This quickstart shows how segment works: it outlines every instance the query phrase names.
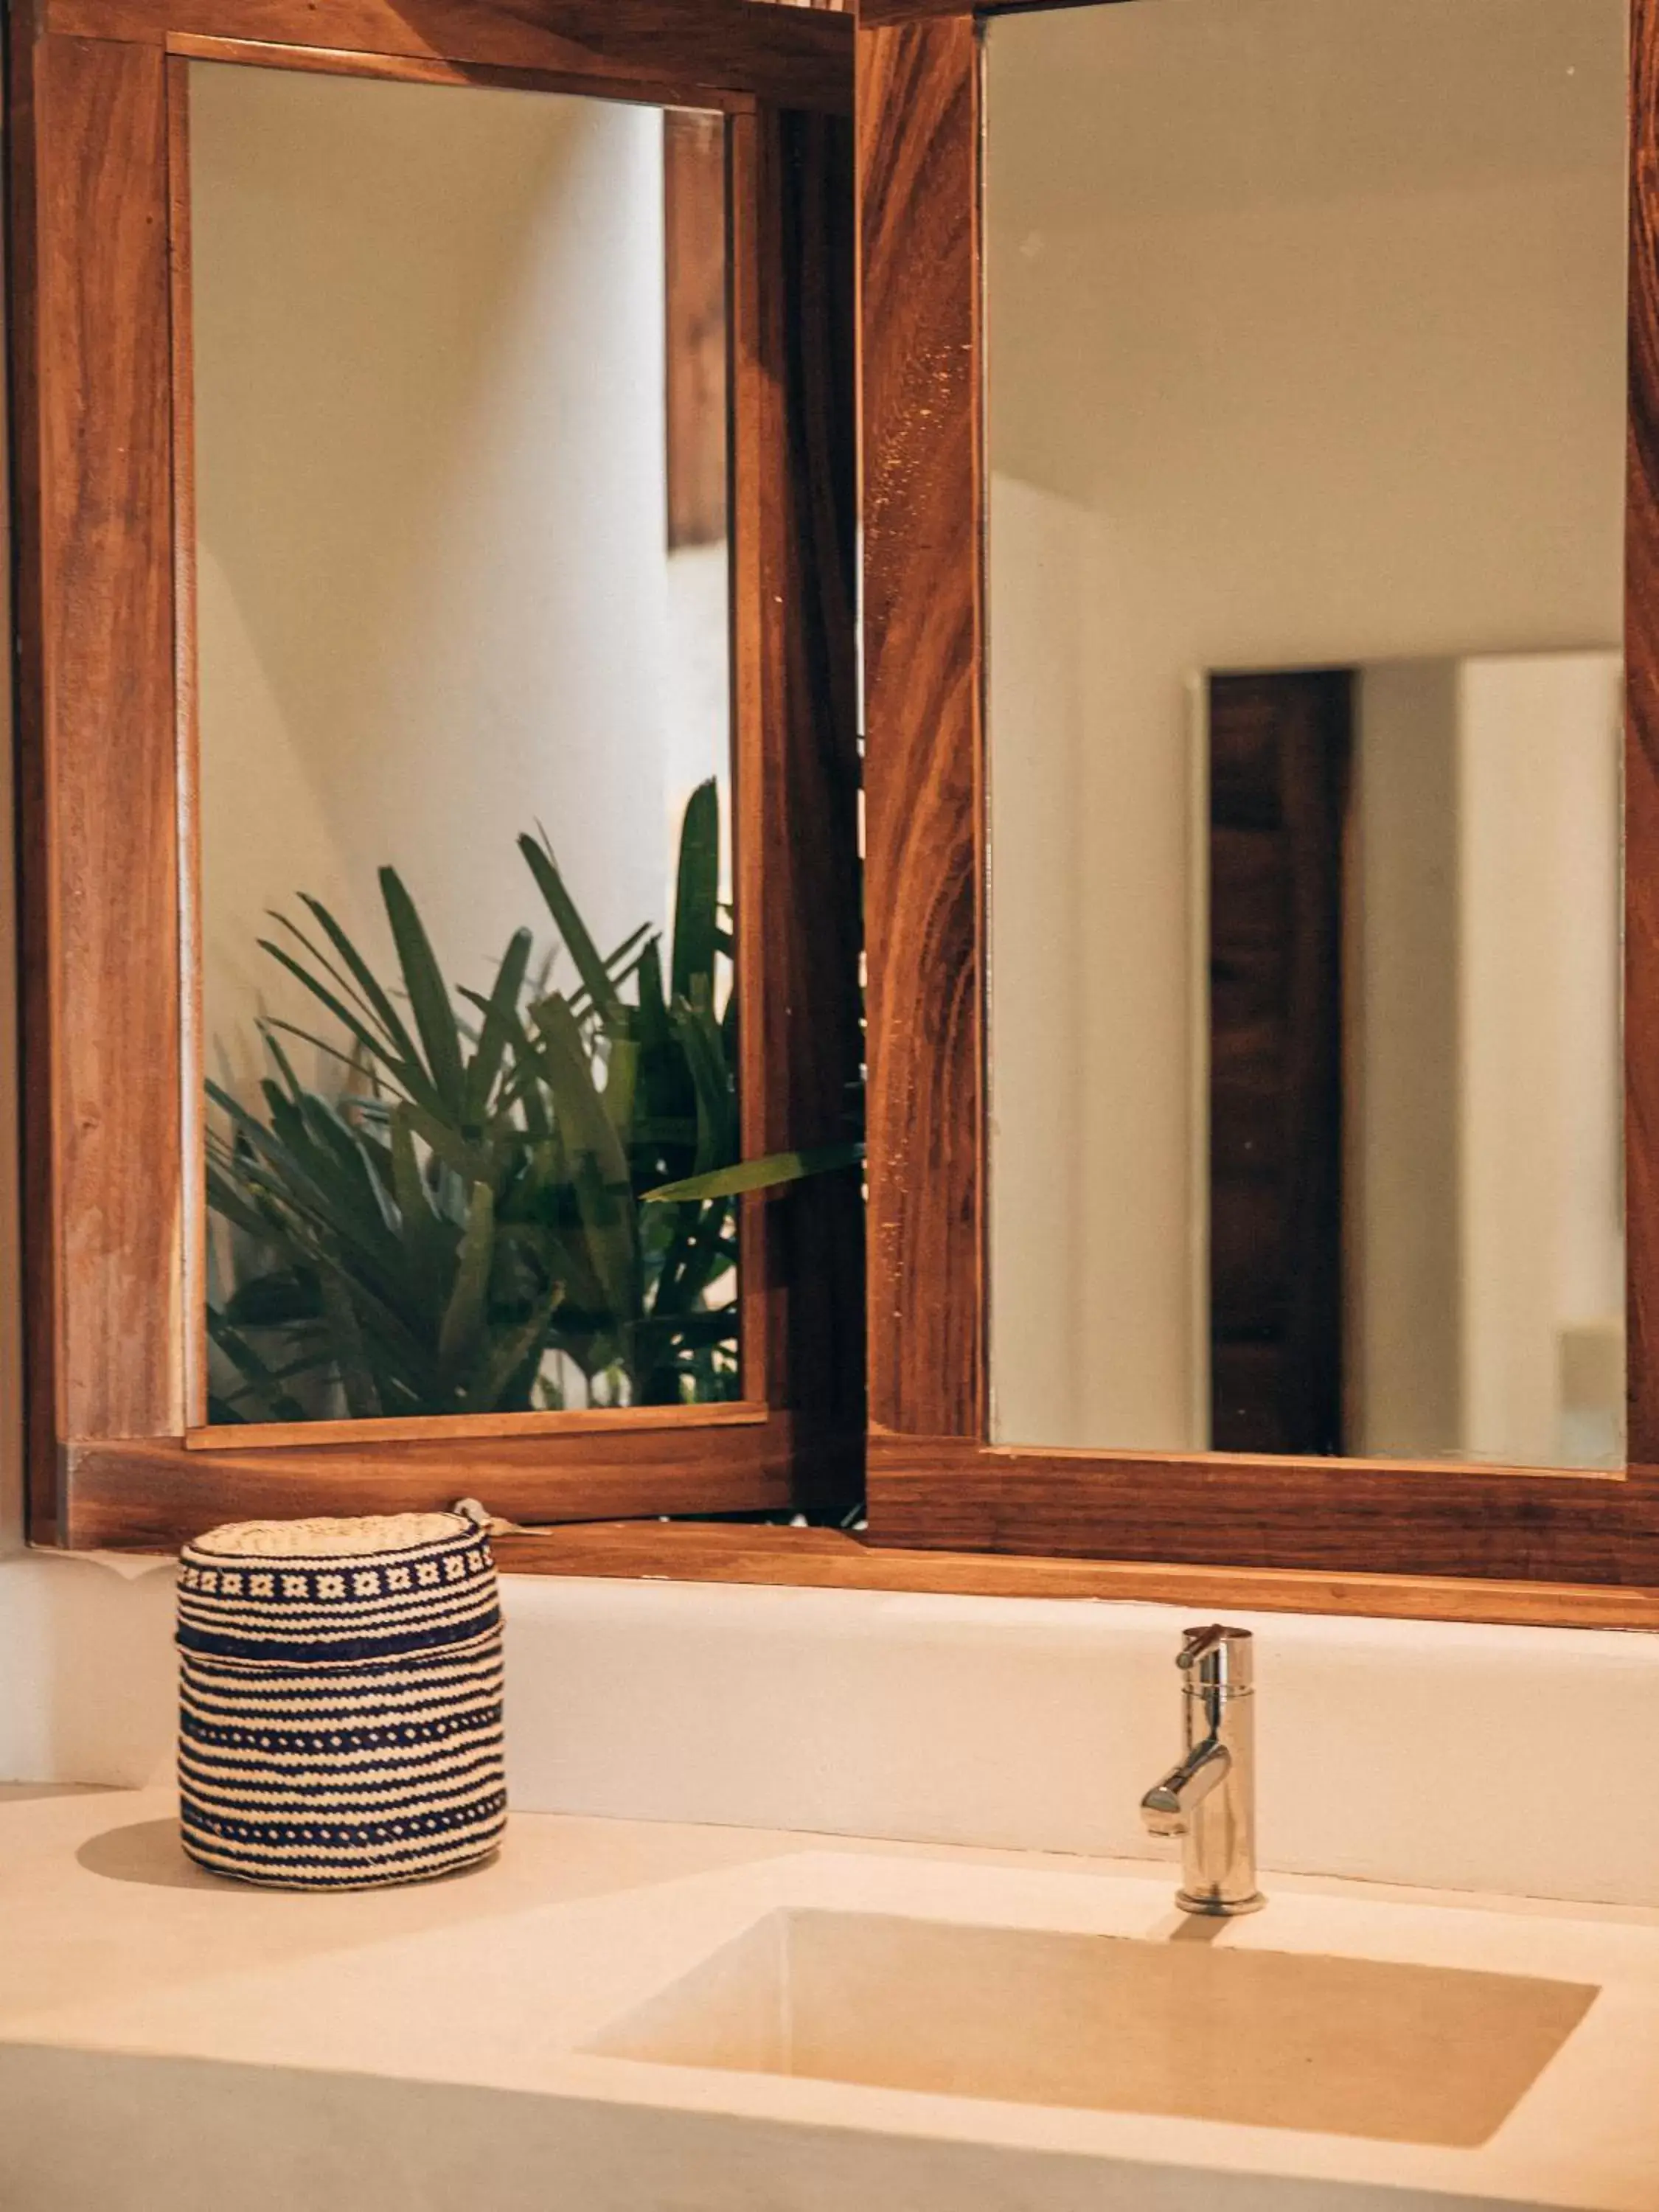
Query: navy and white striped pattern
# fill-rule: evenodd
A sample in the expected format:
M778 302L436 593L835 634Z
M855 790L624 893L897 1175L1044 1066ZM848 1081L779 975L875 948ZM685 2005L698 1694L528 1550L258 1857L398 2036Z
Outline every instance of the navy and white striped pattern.
M198 1540L181 1554L178 1629L181 1674L179 1770L183 1846L202 1865L246 1881L284 1887L351 1889L444 1875L495 1850L505 1825L501 1628L497 1583L486 1534L461 1514L228 1526Z

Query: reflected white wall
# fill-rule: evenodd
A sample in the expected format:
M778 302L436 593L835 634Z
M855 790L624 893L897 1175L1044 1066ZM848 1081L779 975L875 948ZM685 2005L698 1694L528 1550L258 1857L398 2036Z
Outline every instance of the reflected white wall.
M1077 1018L1077 981L1091 955L1078 936L1091 861L1075 794L1091 729L1091 579L1097 520L1086 507L1012 478L994 477L990 490L990 591L1001 613L988 668L989 716L999 734L990 799L998 861L990 1036L991 1064L1030 1075L996 1085L990 1138L997 1160L1012 1164L990 1182L991 1324L997 1349L993 1417L999 1431L1032 1443L1066 1438L1080 1414L1082 1372L1091 1352L1073 1288L1088 1267L1086 1225L1093 1152L1119 1093L1085 1106L1085 1030ZM1017 988L999 988L1003 965Z
M1620 824L1621 670L1612 655L1473 661L1460 672L1461 998L1463 1445L1472 1455L1497 1460L1622 1460L1624 1243Z
M586 98L361 82L200 64L191 69L205 1012L210 1066L257 1067L252 1012L298 1007L256 944L268 908L315 891L381 961L390 958L374 874L388 860L405 876L450 976L480 988L521 921L552 935L514 842L544 823L598 937L607 944L666 912L672 825L693 783L726 765L725 570L720 549L701 549L672 582L665 544L662 112Z
M1025 901L1046 913L1063 854L1008 843L998 667L1060 651L1050 628L1022 644L1017 634L1038 595L1013 595L1008 571L1028 556L995 542L1015 483L1095 517L1073 638L1085 665L1045 683L1086 702L1067 834L1087 855L1066 939L1077 951L1062 1036L994 1060L991 1111L1001 1130L1048 1110L1031 1096L1082 1066L1075 1235L1042 1268L1015 1241L1047 1238L1055 1165L1041 1149L995 1142L992 1379L1003 1439L1174 1449L1195 1445L1193 1312L1188 679L1200 671L1617 647L1620 637L1624 367L1624 18L1617 0L1405 0L1382 11L1343 0L1231 0L1226 9L1146 3L999 18L988 31L988 399L991 514L993 1024L1048 989L1022 949ZM1018 1372L1046 1328L1082 1346L1069 1412Z
M1622 669L1617 654L1584 653L1384 665L1360 672L1346 930L1347 1432L1352 1450L1385 1456L1442 1453L1535 1464L1617 1464L1622 1456L1624 1234L1620 979Z
M1362 671L1357 682L1344 912L1344 1440L1358 1455L1427 1456L1447 1449L1464 1434L1462 1276L1462 1054L1459 663L1443 659L1379 664Z

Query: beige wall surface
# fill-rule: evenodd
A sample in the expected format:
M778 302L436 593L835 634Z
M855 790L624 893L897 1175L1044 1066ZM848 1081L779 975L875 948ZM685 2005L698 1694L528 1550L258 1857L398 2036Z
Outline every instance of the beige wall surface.
M1623 429L1623 25L1617 0L1407 0L1380 11L1351 0L1237 0L1228 7L1086 8L998 20L987 34L992 859L993 1377L998 1435L1009 1441L1182 1448L1194 1434L1193 1103L1189 683L1202 671L1603 647L1620 642ZM1067 1344L1068 1391L1030 1346L1051 1331ZM1063 792L1033 763L1050 743L1072 762ZM1018 696L1009 671L1047 661L1043 690ZM1049 1228L1060 1184L1073 1215L1061 1240Z
M726 764L725 568L718 547L670 562L665 542L662 111L588 98L391 84L198 63L191 70L205 1030L210 1065L245 1079L260 1065L250 1022L262 1006L311 1022L312 1012L256 944L301 890L322 896L382 966L391 959L375 870L395 864L416 898L450 980L483 989L516 926L552 933L514 840L543 824L602 945L666 915L672 828L692 783Z

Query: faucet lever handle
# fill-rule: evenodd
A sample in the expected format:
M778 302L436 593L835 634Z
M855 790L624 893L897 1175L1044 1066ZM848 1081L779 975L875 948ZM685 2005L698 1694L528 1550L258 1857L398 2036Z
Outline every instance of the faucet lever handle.
M1196 1626L1184 1631L1185 1641L1176 1662L1182 1670L1189 1670L1220 1645L1230 1632L1219 1623L1205 1626Z
M1182 1673L1197 1680L1189 1686L1204 1691L1239 1691L1250 1689L1253 1682L1253 1636L1249 1631L1218 1623L1188 1628L1176 1662Z

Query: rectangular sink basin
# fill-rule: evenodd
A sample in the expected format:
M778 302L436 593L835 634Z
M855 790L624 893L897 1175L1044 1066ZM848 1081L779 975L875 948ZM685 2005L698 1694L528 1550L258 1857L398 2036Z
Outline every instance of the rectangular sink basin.
M587 2049L610 2057L1038 2105L1161 2115L1433 2145L1475 2146L1490 2138L1576 2027L1598 1994L1596 1985L1492 1972L1250 1948L1215 1942L1202 1923L1165 1942L812 1909L776 1909L607 2028Z

